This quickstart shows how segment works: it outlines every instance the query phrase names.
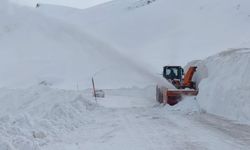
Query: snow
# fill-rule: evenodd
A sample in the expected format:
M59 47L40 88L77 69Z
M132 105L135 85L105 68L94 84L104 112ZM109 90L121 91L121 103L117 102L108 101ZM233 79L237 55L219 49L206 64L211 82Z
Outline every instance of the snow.
M1 138L5 141L3 145L11 145L12 149L23 150L31 150L40 149L39 147L48 143L56 141L56 137L60 137L61 135L76 129L84 124L90 123L86 118L90 117L89 113L96 107L99 107L92 102L83 98L80 93L72 91L58 90L47 87L42 86L39 86L28 89L19 90L1 89L1 106L5 106L1 110L0 117L1 122L0 125Z
M177 104L173 106L166 106L166 109L172 111L176 111L178 113L186 114L190 114L201 113L202 111L198 102L196 98L197 97L184 97L182 101L181 101Z
M1 71L0 86L16 88L17 87L26 88L41 82L45 81L57 88L68 89L85 89L91 87L91 77L94 76L98 86L101 88L117 88L138 86L143 87L161 82L161 70L163 65L182 65L191 60L204 58L221 50L231 47L249 47L249 37L248 30L249 22L247 6L248 2L243 0L235 1L222 1L214 0L209 3L202 1L193 0L189 3L177 1L173 2L162 0L153 1L149 4L145 1L119 0L110 2L91 8L83 10L79 9L43 4L38 9L19 6L11 5L5 0L1 9L1 19L6 20L0 23L0 49L1 47L0 63ZM128 9L132 7L136 7L136 9Z
M116 47L119 52L136 61L143 62L147 65L143 66L154 72L160 73L162 65L184 65L191 60L202 59L226 49L230 48L249 47L249 29L250 23L248 6L250 5L248 0L213 0L208 2L204 0L195 0L187 1L177 0L173 1L169 0L157 0L145 6L145 0L116 0L111 2L91 8L83 10L73 10L63 7L58 7L43 5L37 10L42 13L65 21L88 30L92 34L99 39ZM135 7L137 9L130 9Z
M211 150L218 149L232 150L239 149L246 150L250 149L250 127L246 123L250 122L249 109L249 90L250 50L246 48L227 51L218 54L201 61L192 61L188 65L197 64L198 70L195 79L199 85L199 95L195 97L185 97L182 102L173 107L157 104L155 100L155 84L160 83L170 87L169 83L162 79L159 71L163 65L184 64L189 60L200 59L224 49L231 47L249 47L249 2L244 0L221 0L203 1L193 0L186 2L181 1L153 0L149 3L144 0L117 0L85 10L43 4L37 9L12 4L5 0L1 0L0 13L0 47L0 150L80 150L85 149L92 150L119 149L150 150L207 149ZM91 82L92 76L96 80L96 88L104 90L106 97L95 100L92 96Z
M12 150L49 150L60 149L64 150L93 149L134 149L138 150L147 149L220 149L249 149L250 142L244 136L249 137L249 126L241 126L241 128L236 128L239 124L234 124L221 118L202 114L194 108L193 103L189 103L190 98L177 105L175 109L170 109L155 104L155 101L151 94L146 96L140 93L148 93L147 90L151 88L141 89L130 89L106 90L108 97L95 101L89 90L77 92L73 91L54 89L41 85L29 89L15 90L6 89L2 91L0 96L11 102L15 96L20 98L17 102L13 101L17 106L15 111L9 109L1 113L0 134L1 132L1 148ZM230 126L233 130L225 132L223 126ZM240 137L236 134L244 131Z
M92 7L96 5L110 1L111 0L83 0L85 1L79 0L75 0L71 1L65 0L41 0L43 1L35 0L9 0L20 5L31 6L31 7L35 7L37 3L44 2L42 3L54 4L67 6L69 7L80 8L82 9Z
M34 8L29 8L8 4L6 0L6 7L2 7L1 19L6 21L0 22L0 55L0 65L1 69L0 86L15 88L26 88L44 81L50 84L54 87L66 89L76 89L77 85L81 89L91 88L91 78L94 76L98 86L101 88L116 88L138 86L142 87L161 81L161 77L151 72L140 63L135 63L127 57L119 53L117 49L110 45L101 41L75 26L37 13Z
M201 61L192 62L188 65L194 64L198 65L198 71L196 75L196 78L199 84L199 94L197 98L200 105L203 110L210 113L222 116L226 118L241 122L242 123L250 123L250 112L249 107L250 105L249 100L250 94L249 90L250 84L249 80L250 60L250 48L243 48L241 49L233 49L225 51Z
M97 149L133 149L137 150L150 149L200 149L241 149L245 150L249 149L250 142L248 137L250 136L250 126L236 124L222 118L202 113L196 99L188 97L177 105L173 107L156 104L152 90L153 86L142 89L138 88L127 88L111 90L105 90L107 96L104 98L99 98L95 101L90 90L80 91L73 91L58 89L54 89L43 85L39 85L24 89L1 89L0 98L0 105L7 109L1 110L0 116L0 134L1 150L49 150L60 149L64 150ZM12 107L13 103L16 106Z

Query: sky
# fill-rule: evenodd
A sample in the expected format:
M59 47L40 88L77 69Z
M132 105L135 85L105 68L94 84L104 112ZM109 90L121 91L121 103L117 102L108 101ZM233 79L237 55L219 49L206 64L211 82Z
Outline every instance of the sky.
M103 3L110 1L112 0L10 0L19 4L31 6L35 6L38 3L47 3L52 4L63 5L71 7L80 8L82 9L90 7Z

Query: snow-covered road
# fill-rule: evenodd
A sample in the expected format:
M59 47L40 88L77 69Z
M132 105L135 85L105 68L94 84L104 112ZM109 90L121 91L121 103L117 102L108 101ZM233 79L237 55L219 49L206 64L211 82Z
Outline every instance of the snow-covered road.
M152 106L152 99L144 99L137 97L117 95L113 96L108 96L107 98L98 100L98 104L102 107L90 112L88 124L82 126L60 138L56 143L52 143L40 148L44 150L53 150L57 149L64 150L80 150L84 149L89 150L142 150L197 150L207 149L210 150L231 150L242 149L246 150L250 149L250 127L246 125L240 125L218 117L206 114L185 112L174 110L167 110L166 107L156 105Z

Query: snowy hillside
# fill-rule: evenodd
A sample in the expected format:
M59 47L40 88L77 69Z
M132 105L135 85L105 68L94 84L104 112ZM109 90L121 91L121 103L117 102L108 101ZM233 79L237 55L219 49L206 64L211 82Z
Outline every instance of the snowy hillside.
M246 0L191 0L187 1L175 0L117 0L85 10L52 5L41 4L39 8L30 8L12 4L5 0L1 0L0 9L0 131L0 150L131 150L250 150L250 142L250 109L249 95L250 85L249 77L250 69L250 48L238 49L242 47L250 47L250 13L249 8L250 2ZM174 107L158 104L155 99L155 83L166 84L159 72L163 65L183 65L193 59L188 65L198 65L198 70L194 79L199 83L199 95L195 97L188 97ZM91 77L95 78L97 88L104 88L105 97L94 99L91 87ZM231 47L237 48L214 55L210 55ZM203 60L195 60L207 57Z
M65 6L77 8L83 9L95 6L96 5L110 1L112 0L70 0L72 1L66 0L9 0L12 2L22 5L26 6L35 7L37 3L41 3L39 2L50 4L55 4Z
M149 68L155 72L159 72L162 66L168 64L177 64L184 65L191 60L204 58L225 49L231 48L250 47L250 27L250 13L249 8L250 2L246 0L213 0L209 1L201 0L193 0L189 1L177 0L157 0L148 2L148 0L116 0L111 2L88 9L84 10L74 10L63 7L59 7L42 5L39 11L48 15L56 17L81 27L90 32L100 39L118 48L119 51L138 61L146 62Z
M0 43L1 53L0 57L1 71L0 85L10 87L25 87L36 84L44 81L48 82L56 87L76 89L78 87L82 89L91 87L90 82L91 77L95 76L99 87L110 88L140 86L145 86L151 84L155 84L160 76L162 66L167 64L176 65L183 65L190 60L204 58L223 49L234 47L249 47L249 27L250 23L249 14L247 7L249 3L243 0L237 2L233 1L222 1L214 0L208 3L201 1L185 2L177 1L173 2L162 0L149 1L141 0L120 0L114 1L85 10L42 4L38 9L11 5L5 0L1 8L1 19L5 21L0 22Z
M119 54L115 48L97 39L76 27L70 24L44 16L36 12L35 8L22 7L10 4L6 1L0 5L0 17L2 21L0 23L0 65L1 69L0 86L15 87L26 87L37 84L44 81L56 87L76 89L78 87L82 89L91 88L91 77L94 76L97 81L98 87L112 88L117 87L130 87L135 85L144 86L152 83L155 79L154 75L149 74L146 69L140 69L139 64L134 64L127 58Z

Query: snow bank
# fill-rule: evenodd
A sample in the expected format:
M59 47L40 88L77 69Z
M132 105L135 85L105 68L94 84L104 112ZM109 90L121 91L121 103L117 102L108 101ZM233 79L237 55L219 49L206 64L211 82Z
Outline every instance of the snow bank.
M0 117L0 150L39 150L39 147L43 146L51 142L56 142L58 138L56 138L66 133L74 130L86 124L91 123L92 119L90 112L97 108L98 106L90 101L84 98L77 92L68 91L62 90L51 89L47 87L43 86L37 86L29 89L17 90L1 89L0 98L0 106L6 106L1 108Z
M191 63L198 65L198 71L196 77L199 77L199 79L202 79L199 85L199 94L197 98L200 105L202 109L209 113L215 114L221 116L231 119L247 123L250 123L250 82L249 78L250 70L250 49L244 48L246 49L234 49L226 51L210 57L202 61L196 61Z

